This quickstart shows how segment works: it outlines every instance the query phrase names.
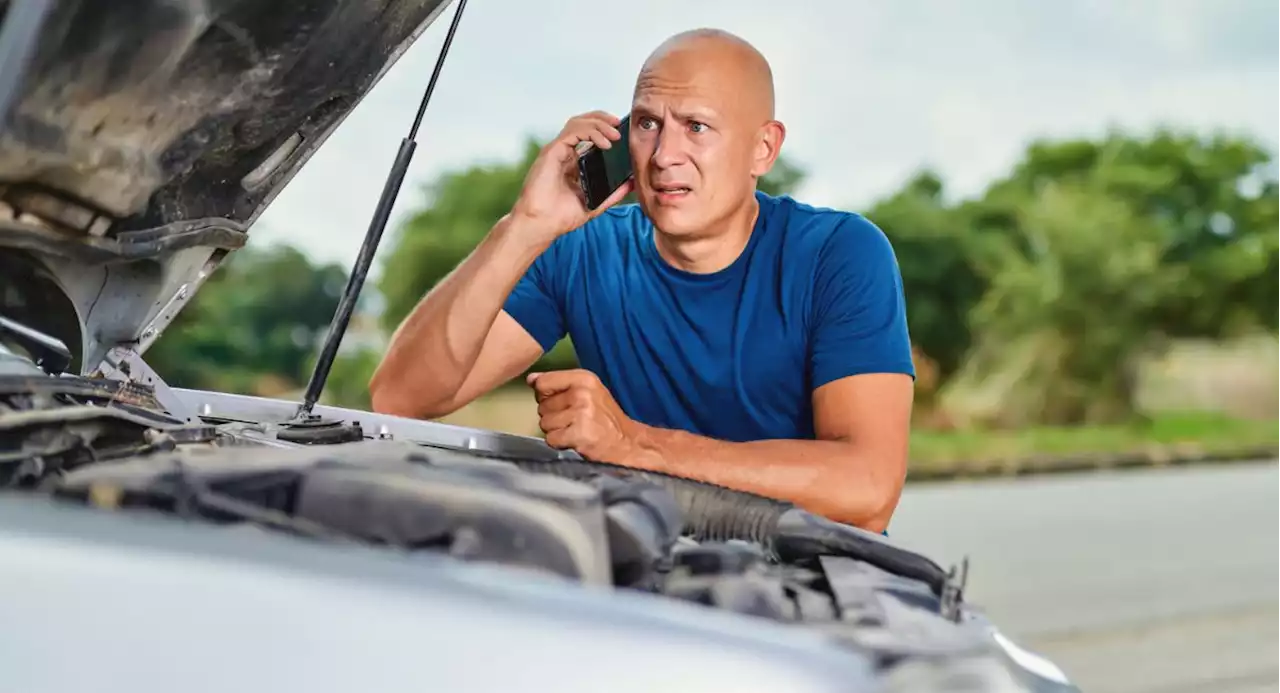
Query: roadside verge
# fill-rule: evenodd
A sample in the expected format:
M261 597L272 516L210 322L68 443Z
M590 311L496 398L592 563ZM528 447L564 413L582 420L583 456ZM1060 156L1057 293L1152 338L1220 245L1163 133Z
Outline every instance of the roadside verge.
M1263 461L1275 462L1280 454L1280 447L1272 443L1219 450L1207 450L1189 446L1158 447L1146 450L1117 453L1089 453L1069 455L1035 455L1023 457L911 462L906 482L915 483L1006 477L1018 477L1098 471Z

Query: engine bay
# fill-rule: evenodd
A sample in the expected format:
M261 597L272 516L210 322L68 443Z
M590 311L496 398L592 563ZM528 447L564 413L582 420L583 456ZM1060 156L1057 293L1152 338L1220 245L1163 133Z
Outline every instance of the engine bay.
M305 541L370 546L401 553L428 553L537 573L594 587L640 592L826 632L851 646L873 651L885 668L918 653L1000 659L990 638L974 637L986 623L964 607L963 577L874 534L819 518L788 504L695 481L590 462L418 443L365 433L360 423L318 418L292 425L238 421L209 414L191 421L164 413L151 386L97 376L0 375L0 489L98 510L150 515L157 521L183 521L288 534Z

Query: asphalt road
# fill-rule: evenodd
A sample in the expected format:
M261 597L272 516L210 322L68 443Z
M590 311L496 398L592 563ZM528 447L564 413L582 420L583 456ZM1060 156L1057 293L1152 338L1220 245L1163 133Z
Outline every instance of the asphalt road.
M1277 521L1279 468L1275 461L1215 468L1186 468L912 487L906 491L890 530L895 539L948 563L970 555L969 600L980 605L1015 641L1054 660L1087 693L1247 693L1277 691L1280 536Z

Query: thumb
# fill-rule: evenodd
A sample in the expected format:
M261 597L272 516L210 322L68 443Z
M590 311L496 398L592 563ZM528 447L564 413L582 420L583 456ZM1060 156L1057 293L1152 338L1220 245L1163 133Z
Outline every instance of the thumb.
M589 218L593 219L602 214L610 208L618 204L629 194L635 190L635 182L633 177L630 177L616 190L597 208L590 211Z
M526 385L533 386L542 374L541 372L530 372L526 377Z

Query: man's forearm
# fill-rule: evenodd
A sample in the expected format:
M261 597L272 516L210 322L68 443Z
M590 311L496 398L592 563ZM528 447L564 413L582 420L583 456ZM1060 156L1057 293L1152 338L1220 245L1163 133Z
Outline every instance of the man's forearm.
M450 397L459 389L476 362L487 335L504 303L520 278L548 244L508 215L500 220L466 259L427 294L395 331L386 354L369 385L375 398L393 402L410 396L419 407Z
M884 530L897 502L905 473L905 459L895 465L884 459L871 459L872 454L848 442L813 440L769 440L745 442L725 442L681 431L637 425L631 453L619 464L699 480L734 489L789 501L816 514L874 531Z

